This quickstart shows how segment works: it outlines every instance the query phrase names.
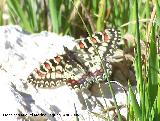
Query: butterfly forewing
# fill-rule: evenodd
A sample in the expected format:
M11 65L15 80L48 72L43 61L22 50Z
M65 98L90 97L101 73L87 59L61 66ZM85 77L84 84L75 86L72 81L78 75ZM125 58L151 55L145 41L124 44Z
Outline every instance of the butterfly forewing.
M102 62L105 63L105 68L110 75L111 71L111 65L108 61L107 58L112 55L114 51L117 47L118 43L120 40L120 32L114 29L107 29L103 32L99 32L95 33L90 37L89 37L79 40L73 50L70 50L66 47L64 47L65 54L54 57L51 59L47 60L43 63L41 64L39 68L37 68L29 75L28 80L31 83L35 86L46 88L47 87L51 88L52 87L58 87L62 85L66 84L72 87L73 88L77 88L81 89L83 88L87 88L91 86L93 82L105 81L105 76L101 61Z

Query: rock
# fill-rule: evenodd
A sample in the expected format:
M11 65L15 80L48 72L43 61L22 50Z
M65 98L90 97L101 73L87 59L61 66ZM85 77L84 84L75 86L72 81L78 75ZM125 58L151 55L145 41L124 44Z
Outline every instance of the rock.
M40 33L34 34L27 33L18 26L2 26L0 29L1 40L0 41L0 73L1 77L0 92L1 101L0 106L0 120L20 120L43 121L49 120L54 121L59 121L63 120L68 121L74 120L78 117L80 121L83 120L103 120L98 117L91 112L97 112L97 113L101 111L101 107L99 107L95 101L99 100L105 108L105 104L100 101L104 98L100 95L96 96L92 95L97 92L89 92L93 90L86 90L82 92L76 92L75 90L71 90L68 86L63 86L58 88L52 89L43 89L39 88L35 89L32 85L27 82L26 80L28 76L31 72L48 58L52 58L59 54L63 54L63 45L71 49L77 44L74 42L72 37L66 36L60 36L56 34L44 31ZM118 97L117 100L121 105L125 103L124 99L126 99L125 94L121 89L121 93L116 91L116 96L121 95L123 101L120 101ZM107 97L109 97L109 100L113 100L109 94L104 100L108 100ZM115 88L119 88L121 87L115 84ZM78 113L78 116L74 115Z

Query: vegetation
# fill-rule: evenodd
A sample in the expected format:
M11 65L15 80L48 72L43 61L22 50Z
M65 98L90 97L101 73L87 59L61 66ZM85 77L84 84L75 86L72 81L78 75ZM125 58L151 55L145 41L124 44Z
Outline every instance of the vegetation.
M140 96L139 104L134 93L129 83L129 99L128 103L129 111L128 115L127 120L131 121L156 121L160 120L160 38L158 39L159 34L160 30L160 1L156 0L42 0L2 0L0 7L0 25L11 24L17 24L21 26L26 30L30 32L39 32L45 30L53 32L64 35L68 34L77 38L81 36L85 36L87 30L90 34L95 31L101 31L108 27L116 27L121 30L122 36L128 33L134 36L136 45L135 50L135 60L134 64L137 83L137 90ZM141 41L146 42L145 51L145 57L142 56ZM3 17L8 16L7 19ZM128 41L128 47L130 44ZM121 120L120 116L118 120Z

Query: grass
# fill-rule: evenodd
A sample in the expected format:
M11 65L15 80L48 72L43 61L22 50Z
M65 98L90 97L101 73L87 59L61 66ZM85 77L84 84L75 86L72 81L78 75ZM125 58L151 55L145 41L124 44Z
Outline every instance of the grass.
M0 25L11 24L18 24L26 30L32 33L41 31L45 30L53 32L64 35L68 34L78 38L82 36L86 36L86 32L91 33L97 31L103 31L107 27L116 27L121 30L122 36L126 33L130 33L136 38L135 41L136 46L135 49L135 59L134 64L137 83L137 91L140 96L140 102L136 99L136 95L129 84L129 111L127 120L142 121L158 121L160 118L160 55L160 39L157 39L160 29L160 2L157 0L152 1L150 0L132 0L128 1L124 0L96 0L92 1L84 0L73 0L72 2L69 0L50 0L46 1L30 0L21 1L13 0L1 0L4 2L0 7ZM145 56L142 61L142 51L141 44L142 40L146 44L145 49ZM5 8L5 6L8 6L8 12L9 18L7 21L3 19ZM79 18L81 17L83 21Z

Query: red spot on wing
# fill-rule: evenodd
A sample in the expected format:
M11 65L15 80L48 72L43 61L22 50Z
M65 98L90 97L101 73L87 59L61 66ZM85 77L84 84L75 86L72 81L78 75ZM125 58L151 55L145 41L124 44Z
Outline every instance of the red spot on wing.
M58 57L55 57L55 59L58 63L61 62L62 58L61 60L60 56L56 56Z
M80 41L79 46L81 49L86 47L84 45L82 42L81 42Z
M104 38L104 42L106 42L106 44L109 40L110 39L108 34L105 32L103 32Z
M43 77L47 74L43 74L41 71L36 68L35 71L38 75L38 76Z
M72 85L76 85L80 83L79 80L69 79L71 80L66 81Z
M91 40L93 43L97 43L97 40L93 37L92 36Z
M46 62L45 64L44 62L45 67L49 70L51 69L50 65Z

